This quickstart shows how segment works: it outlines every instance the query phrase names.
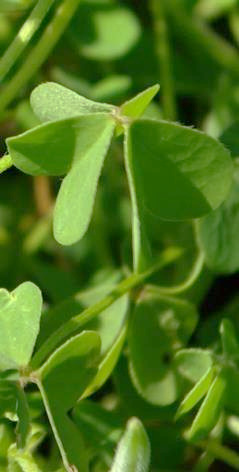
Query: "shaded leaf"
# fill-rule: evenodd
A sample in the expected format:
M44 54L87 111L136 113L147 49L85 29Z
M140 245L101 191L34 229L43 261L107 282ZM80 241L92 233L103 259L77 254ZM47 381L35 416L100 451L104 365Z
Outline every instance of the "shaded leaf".
M174 361L175 367L180 374L187 379L194 383L199 381L207 372L211 368L212 364L212 356L210 352L202 349L196 348L190 348L188 349L183 349L179 351L175 354Z
M185 301L167 297L162 297L159 300L154 298L143 300L137 304L131 320L129 331L130 371L133 383L140 394L149 402L156 405L167 405L172 403L177 399L179 391L178 379L171 360L175 350L188 340L195 326L197 318L197 314L194 306Z
M229 319L223 319L220 325L220 332L222 343L224 355L230 358L235 359L239 359L239 344L234 327L232 323Z

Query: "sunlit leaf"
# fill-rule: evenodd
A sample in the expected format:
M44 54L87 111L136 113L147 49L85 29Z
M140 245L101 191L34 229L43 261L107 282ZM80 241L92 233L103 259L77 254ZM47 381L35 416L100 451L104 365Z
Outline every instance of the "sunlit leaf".
M4 289L0 289L0 369L22 368L29 363L39 329L42 301L41 292L37 286L30 282L25 282L17 287L14 291L10 293Z

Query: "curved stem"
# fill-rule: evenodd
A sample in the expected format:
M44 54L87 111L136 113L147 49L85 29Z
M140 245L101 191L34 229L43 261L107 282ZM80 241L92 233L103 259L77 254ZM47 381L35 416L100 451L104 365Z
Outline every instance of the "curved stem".
M46 28L38 42L32 50L21 68L1 91L0 96L0 112L2 112L11 102L17 95L21 89L37 71L47 58L66 28L75 12L79 4L80 0L64 0L56 10L53 18Z
M226 463L236 470L239 470L239 455L234 451L222 445L216 441L214 440L210 440L210 439L206 441L201 441L195 445L197 446L204 450L206 450L205 449L217 459L222 461Z
M191 287L195 282L199 276L202 270L204 263L204 256L202 252L200 252L188 276L185 281L178 285L172 286L173 287L153 286L148 285L148 292L152 294L165 295L173 295L181 293L185 291Z
M13 164L12 159L10 155L7 155L3 156L0 160L0 174L4 172L6 170L10 168Z
M162 253L158 263L143 273L137 273L133 274L121 282L114 288L110 294L95 304L87 308L78 315L75 316L68 321L53 333L40 348L33 357L31 364L32 369L37 369L42 363L51 353L54 349L70 336L74 334L81 329L83 325L95 318L99 314L115 302L119 298L134 288L144 283L150 276L164 267L178 259L182 254L182 250L178 248L170 248Z
M2 81L5 77L20 55L24 50L27 46L33 36L38 29L49 9L52 5L55 0L39 0L27 19L22 26L12 42L2 57L0 61L0 80Z

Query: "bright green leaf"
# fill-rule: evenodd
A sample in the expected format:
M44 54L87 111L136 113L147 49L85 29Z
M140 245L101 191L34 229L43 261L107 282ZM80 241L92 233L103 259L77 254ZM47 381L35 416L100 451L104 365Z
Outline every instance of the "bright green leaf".
M201 377L201 378L189 392L181 403L177 412L176 417L178 418L192 409L203 397L207 392L213 380L214 374L214 370L210 367L209 369L204 376Z
M30 282L25 282L17 287L14 291L10 293L4 289L0 289L0 369L21 368L28 365L31 358L32 353L38 333L41 313L42 301L41 293L37 286Z
M130 372L133 383L140 394L144 399L153 404L158 405L167 405L172 403L178 398L178 385L177 376L171 361L174 351L187 341L192 332L195 327L197 316L194 306L185 301L166 297L159 299L147 299L142 301L137 304L130 323L129 332Z
M107 61L108 60L116 59L126 54L135 44L139 38L141 32L141 28L138 20L135 14L130 10L122 6L113 4L107 4L104 2L96 0L87 4L84 2L79 6L78 13L74 20L71 32L72 39L79 53L90 59Z
M148 88L131 99L123 104L120 108L121 112L122 115L127 116L133 118L139 118L144 112L159 90L160 86L157 84Z
M99 112L106 112L110 113L114 108L114 106L107 104L94 102L59 84L52 82L48 82L40 85L34 89L31 95L31 105L35 113L41 121L53 121L66 119Z
M203 438L212 430L219 418L220 413L222 408L226 387L226 381L225 377L222 372L217 375L210 387L206 396L197 414L187 435L188 439L193 441L197 441Z
M120 333L112 346L103 358L99 365L97 374L93 381L90 384L81 398L85 398L93 393L97 390L104 384L111 374L118 360L123 348L124 343L126 336L126 325Z
M150 445L148 437L146 432L140 420L136 418L133 418L128 421L125 432L123 436L118 445L115 455L112 467L109 472L148 472L150 463Z
M77 133L77 141L75 155L76 156L70 171L63 181L58 195L54 212L54 220L53 224L54 236L59 243L65 245L70 245L76 242L82 238L88 227L93 209L94 200L98 181L104 160L110 144L115 125L114 120L106 115L89 115L85 117L78 118L76 123ZM93 126L89 129L87 118Z
M93 332L85 331L69 340L54 352L41 368L40 373L41 378L39 386L50 422L52 427L66 468L73 464L83 472L88 471L88 456L86 452L84 442L81 434L67 414L74 405L95 376L97 371L96 369L100 351L100 339L98 334Z

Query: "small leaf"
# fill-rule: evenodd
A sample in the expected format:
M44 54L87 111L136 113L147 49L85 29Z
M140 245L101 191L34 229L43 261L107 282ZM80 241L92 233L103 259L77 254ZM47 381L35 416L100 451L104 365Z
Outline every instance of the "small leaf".
M84 442L81 434L69 417L68 413L85 390L96 374L96 367L100 352L100 339L98 334L93 332L85 331L69 340L54 352L41 368L39 373L41 378L38 384L42 395L46 410L62 456L64 464L67 469L73 465L83 472L88 471L88 462L89 458L86 452Z
M78 118L76 126L78 126L77 137L78 141L75 153L75 158L70 171L63 181L58 195L54 212L53 230L55 238L60 244L67 245L73 244L82 238L88 227L91 218L98 181L104 160L110 144L115 125L114 120L106 115L89 115L88 117L93 126L89 129L87 121L87 117ZM84 143L82 149L82 139L89 140ZM95 121L99 123L95 127ZM87 143L86 149L83 147Z
M8 451L8 462L9 460L8 468L8 472L41 472L40 468L38 466L35 461L30 452L23 450L18 450L15 445L16 444L12 444Z
M25 282L17 287L14 291L10 293L4 289L0 289L0 370L21 368L28 365L31 358L32 353L39 330L42 302L41 292L37 286L30 282Z
M158 92L160 87L158 83L148 88L131 99L123 104L120 108L121 112L122 115L127 116L133 118L139 118L144 112L154 97Z
M141 31L141 27L136 15L130 10L122 6L103 2L98 0L88 3L83 3L79 6L78 13L75 17L70 34L73 41L79 53L90 59L106 61L119 58L127 53L135 44L139 38Z
M83 399L89 396L101 387L106 381L110 376L117 362L122 351L126 336L126 326L121 331L116 340L112 346L103 358L99 365L97 374L86 390L82 396Z
M150 445L148 437L144 428L142 424L139 419L135 418L131 418L127 423L126 430L123 436L118 445L115 455L112 467L109 472L148 472L150 463Z
M42 122L61 120L74 117L78 117L82 115L90 114L100 112L106 112L110 113L114 108L114 106L102 103L98 103L88 99L61 85L53 82L47 82L36 87L31 94L31 105L35 113Z
M185 301L167 297L161 297L159 300L154 298L143 300L138 303L132 316L129 332L130 372L133 383L140 394L144 399L153 404L158 405L167 405L173 403L178 397L179 389L177 376L171 361L174 351L184 342L188 339L192 332L196 322L197 316L194 306Z
M239 359L239 344L235 331L234 327L232 323L229 319L223 319L220 325L220 331L223 349L224 355L230 358L235 359Z
M221 144L212 138L198 131L177 124L143 119L132 123L127 132L125 147L126 166L130 188L133 210L133 241L134 265L137 270L142 270L152 259L145 220L147 215L168 220L185 220L200 217L218 207L226 197L230 187L232 178L232 163L228 152Z
M183 349L177 352L174 358L175 367L182 376L194 383L198 382L207 372L211 368L212 364L212 356L210 352L205 350L194 348L188 349Z
M193 441L197 441L203 438L212 430L219 418L222 406L226 388L226 381L225 377L222 372L217 375L210 387L206 396L197 414L187 435L188 439Z
M192 409L203 397L207 392L213 380L214 376L214 369L210 367L209 369L204 376L202 376L200 380L196 383L192 390L189 392L181 403L178 410L176 414L176 418L178 418Z

